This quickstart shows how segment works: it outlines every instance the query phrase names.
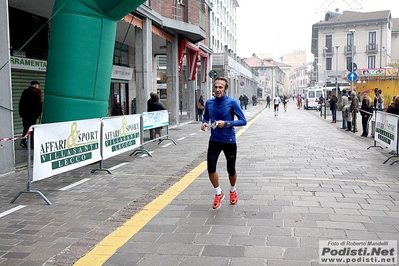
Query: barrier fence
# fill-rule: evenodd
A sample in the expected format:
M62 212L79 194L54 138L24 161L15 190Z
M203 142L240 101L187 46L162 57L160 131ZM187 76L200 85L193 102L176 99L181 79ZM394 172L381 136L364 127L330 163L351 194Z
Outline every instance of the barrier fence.
M145 142L143 137L139 148L133 151L129 156L136 155L142 153L146 154L152 157L152 155L144 148L144 144L147 144L151 142L158 141L158 146L163 140L168 140L172 141L176 145L177 145L175 141L169 137L169 113L166 109L161 111L149 112L145 112L141 114L141 118L142 130L141 135L144 135L144 130L154 130L156 135L156 130L166 127L166 134L161 136L157 138L150 139Z
M388 113L381 111L376 111L374 122L374 130L373 128L374 136L373 134L374 140L374 145L367 148L375 147L379 147L381 148L386 147L390 149L396 153L396 154L389 157L382 163L386 163L391 159L399 157L399 152L398 148L399 148L398 142L399 128L399 116L394 114ZM399 160L395 160L391 162L391 165L399 161ZM376 145L377 142L383 146Z
M73 121L35 125L30 128L27 134L19 139L27 138L28 144L28 173L26 190L22 190L12 199L11 204L23 193L36 193L40 195L48 205L52 203L39 191L31 189L32 183L46 178L94 163L99 162L99 168L91 170L91 174L97 171L105 171L112 174L110 170L103 167L104 160L128 151L135 149L130 156L139 152L144 152L153 157L150 153L144 149L144 144L149 143L144 141L144 130L160 127L166 127L167 134L152 141L158 140L160 144L164 140L170 140L176 145L175 141L169 137L169 120L168 113L166 110L140 114ZM32 155L31 143L32 139L30 134L34 129L33 169L31 161ZM33 170L31 174L31 167Z

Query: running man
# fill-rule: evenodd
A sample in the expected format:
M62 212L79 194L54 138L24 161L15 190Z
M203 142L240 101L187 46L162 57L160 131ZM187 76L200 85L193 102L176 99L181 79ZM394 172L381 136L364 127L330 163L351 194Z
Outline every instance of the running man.
M207 167L209 178L215 190L215 195L212 207L214 209L220 208L221 202L225 196L220 187L218 174L216 171L217 162L220 154L223 150L227 163L227 170L231 187L230 188L230 204L235 204L238 202L236 186L237 177L236 168L236 160L237 150L235 126L243 126L247 124L245 116L240 106L236 100L226 95L228 88L228 80L223 77L217 77L214 82L213 88L215 97L207 100L205 106L201 128L202 132L208 129L212 130L208 145L207 158ZM233 120L235 115L238 120Z
M275 118L277 115L278 117L279 105L281 103L281 99L276 92L274 99L273 97L274 113Z
M284 110L286 113L287 109L288 98L286 94L283 95L283 100Z

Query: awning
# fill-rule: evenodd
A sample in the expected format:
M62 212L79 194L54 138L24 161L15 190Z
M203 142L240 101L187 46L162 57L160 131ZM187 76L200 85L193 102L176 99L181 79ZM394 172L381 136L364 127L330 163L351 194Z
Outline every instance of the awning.
M203 73L203 77L202 82L206 82L206 78L208 58L209 58L208 54L203 51L199 49L199 47L190 42L185 39L179 39L179 48L178 52L179 68L179 72L183 71L182 70L183 60L186 49L190 50L187 56L187 62L189 73L189 80L195 80L198 66L198 62L201 57L201 72Z
M142 19L141 19L136 16L131 15L133 14L129 14L122 18L122 20L135 26L141 28L143 28L143 23ZM162 30L152 25L152 33L153 33L171 42L173 41L173 36Z
M209 58L208 54L200 50L201 64L202 81L204 84L207 80L208 58Z

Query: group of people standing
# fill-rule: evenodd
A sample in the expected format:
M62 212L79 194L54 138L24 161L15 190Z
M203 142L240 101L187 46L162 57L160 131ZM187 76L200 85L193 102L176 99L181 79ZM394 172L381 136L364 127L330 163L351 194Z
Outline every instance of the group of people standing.
M374 90L375 94L374 100L366 93L362 95L358 92L357 96L355 91L351 91L349 95L345 89L342 92L342 96L339 101L338 98L334 93L329 100L330 105L330 109L332 113L332 119L331 123L336 123L336 112L339 107L342 111L342 125L341 129L348 131L352 131L353 133L358 132L356 122L357 117L357 113L361 112L360 113L362 124L362 137L367 137L369 132L368 131L369 123L373 115L374 110L384 110L384 103L385 105L384 97L380 89L377 88Z
M240 105L241 109L244 109L244 107L246 111L247 110L247 106L249 102L249 99L247 95L245 94L243 94L239 96Z

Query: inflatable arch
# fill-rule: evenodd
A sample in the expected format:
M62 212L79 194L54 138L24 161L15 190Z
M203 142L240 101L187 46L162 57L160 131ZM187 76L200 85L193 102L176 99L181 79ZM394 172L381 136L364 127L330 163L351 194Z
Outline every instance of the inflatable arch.
M51 24L45 94L43 116L43 123L58 122L103 117L107 116L109 94L117 21L146 1L142 0L56 0L53 11L58 13L53 17Z

